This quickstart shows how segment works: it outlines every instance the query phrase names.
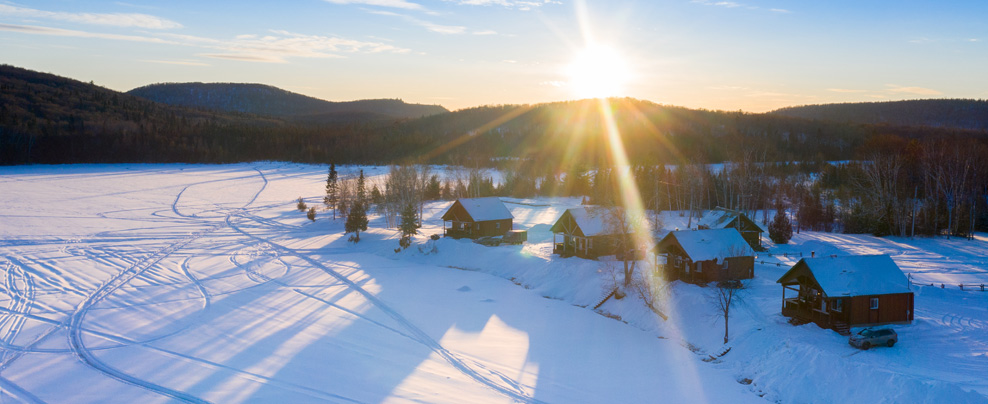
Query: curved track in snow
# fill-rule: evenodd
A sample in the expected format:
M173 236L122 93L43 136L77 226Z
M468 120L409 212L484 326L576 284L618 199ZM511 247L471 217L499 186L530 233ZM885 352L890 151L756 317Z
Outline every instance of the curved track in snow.
M328 274L355 292L359 294L375 307L397 322L407 332L399 332L425 345L464 375L517 402L526 403L544 403L527 395L521 385L513 380L498 373L489 371L485 374L476 370L455 354L444 347L438 342L397 311L368 291L364 289L343 274L291 248L279 244L268 238L261 237L248 232L234 222L234 217L242 217L246 219L253 219L252 215L243 210L227 218L227 223L230 228L261 243L265 243L284 255L291 255Z

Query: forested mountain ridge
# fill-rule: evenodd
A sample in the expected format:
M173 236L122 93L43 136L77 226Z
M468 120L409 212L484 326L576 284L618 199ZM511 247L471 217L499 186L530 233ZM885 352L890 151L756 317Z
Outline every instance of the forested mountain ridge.
M222 83L195 83L169 83L148 85L131 90L126 93L166 104L223 111L282 117L304 117L308 121L339 120L348 115L370 119L383 120L401 118L416 118L448 112L444 107L437 105L410 104L398 99L376 99L341 102L331 102L287 91L276 87L260 84Z
M847 123L874 124L883 124L895 126L923 126L939 128L954 128L972 130L988 131L988 100L960 99L927 99L919 100L825 104L788 107L769 112L770 114Z
M13 164L31 162L51 163L121 161L178 161L182 159L163 149L154 150L150 144L169 143L178 148L181 141L173 134L194 132L202 129L233 126L265 128L282 125L280 120L241 114L219 113L166 105L76 80L7 65L0 65L0 164ZM128 155L114 153L113 148L124 144L132 146L139 144L149 145L142 152ZM135 147L127 147L133 153Z
M905 139L958 137L986 142L986 132L945 128L852 124L779 115L689 109L633 99L586 100L527 105L484 106L418 118L393 119L374 113L328 113L287 117L267 116L168 105L67 78L9 66L0 66L0 164L153 162L223 163L263 160L375 164L406 162L488 166L507 161L531 162L541 170L589 168L614 164L613 141L620 140L630 164L716 163L744 158L755 161L817 161L869 158L870 152L888 144L870 140L890 135ZM616 138L608 132L610 119L616 131Z

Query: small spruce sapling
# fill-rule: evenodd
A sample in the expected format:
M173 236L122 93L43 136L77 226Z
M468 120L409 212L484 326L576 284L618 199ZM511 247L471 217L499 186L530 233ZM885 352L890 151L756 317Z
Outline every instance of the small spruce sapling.
M297 198L297 209L302 212L306 211L308 208L302 197Z
M411 236L417 233L418 226L416 222L416 214L414 205L411 203L407 203L401 213L399 228L401 235L399 242L400 248L405 249L411 245Z
M310 207L312 208L309 208L307 213L307 217L309 220L314 222L316 217L316 211L315 207Z

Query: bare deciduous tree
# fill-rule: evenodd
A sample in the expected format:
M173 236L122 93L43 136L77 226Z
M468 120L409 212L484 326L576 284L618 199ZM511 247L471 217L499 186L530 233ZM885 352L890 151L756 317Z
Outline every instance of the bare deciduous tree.
M712 292L711 299L714 305L718 310L718 316L723 317L725 330L724 339L724 343L727 344L729 340L729 321L731 309L735 305L740 304L744 297L745 283L740 280L726 280L717 283L716 287L712 288Z

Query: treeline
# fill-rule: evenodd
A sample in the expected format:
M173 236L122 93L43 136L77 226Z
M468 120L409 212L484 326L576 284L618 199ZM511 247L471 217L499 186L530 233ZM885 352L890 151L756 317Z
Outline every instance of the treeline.
M245 83L162 83L144 86L128 91L127 94L170 105L240 113L282 117L314 116L342 114L376 114L380 119L413 118L449 112L439 105L408 104L398 99L379 99L338 102L327 101L291 92L268 85Z
M435 195L444 199L489 196L531 197L540 196L581 196L587 204L608 206L625 205L626 189L634 189L643 206L652 211L679 211L697 216L704 210L722 207L743 211L751 218L767 226L771 214L778 208L790 214L795 231L808 230L906 236L919 235L972 237L974 231L988 231L988 144L982 139L959 137L918 140L892 135L875 136L860 148L858 160L843 162L816 161L792 163L766 163L752 152L741 152L737 160L715 165L687 161L676 164L636 164L629 167L572 165L566 170L545 170L543 166L530 160L506 160L501 163L502 181L495 182L476 168L449 178L440 184L435 177Z
M916 100L858 103L846 103L800 106L783 108L772 112L772 114L811 119L867 124L881 124L893 126L952 128L983 131L988 129L988 100L958 99L930 99L928 100Z

